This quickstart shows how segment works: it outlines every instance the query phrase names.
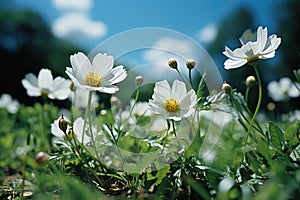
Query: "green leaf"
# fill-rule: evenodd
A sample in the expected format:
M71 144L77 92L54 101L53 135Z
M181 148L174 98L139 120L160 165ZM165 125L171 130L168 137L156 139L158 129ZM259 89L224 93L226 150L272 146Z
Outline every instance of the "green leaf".
M159 185L166 176L170 169L170 165L166 165L165 167L159 169L156 174L153 175L153 173L147 173L147 180L152 180L156 179L156 180L153 184L153 186L155 186Z
M296 71L298 70L293 70L293 72L298 82L300 83L300 76L298 72Z
M282 131L275 123L271 122L269 124L269 130L271 139L271 143L273 144L276 149L281 150L282 150L283 145L284 141L284 135Z
M206 73L203 74L198 86L197 93L197 99L199 99L201 97L205 97L207 94L207 87L205 82L206 78Z

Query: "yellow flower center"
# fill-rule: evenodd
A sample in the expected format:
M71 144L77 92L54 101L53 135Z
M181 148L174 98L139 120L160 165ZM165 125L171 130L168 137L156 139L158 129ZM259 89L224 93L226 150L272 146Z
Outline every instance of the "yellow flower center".
M259 55L255 55L251 57L248 57L247 60L248 63L254 62L258 60L259 60Z
M87 73L85 76L85 81L87 85L94 87L99 87L101 85L102 77L98 72L95 72L94 71Z
M175 98L169 98L165 103L165 107L168 112L176 112L179 108L180 104L179 106L179 101Z

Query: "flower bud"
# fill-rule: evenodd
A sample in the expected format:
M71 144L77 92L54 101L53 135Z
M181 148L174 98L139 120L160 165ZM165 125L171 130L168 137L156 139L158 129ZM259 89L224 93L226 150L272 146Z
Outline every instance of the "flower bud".
M70 129L68 133L69 134L67 134L69 139L72 139L76 137L76 135L73 130L74 129Z
M35 163L39 166L43 166L47 163L49 159L49 155L47 153L43 152L38 152L40 153L36 154L35 159Z
M276 107L276 106L273 102L269 102L267 105L267 109L271 111L275 109Z
M136 80L135 78L136 82L136 83L139 87L143 82L143 77L139 75L140 76L136 76Z
M190 68L190 70L194 68L196 64L195 60L191 59L187 59L186 61L186 65L189 70Z
M73 91L74 93L75 89L75 86L73 81L71 81L70 83L70 87L69 85L71 91Z
M67 121L64 119L63 114L59 120L58 124L60 129L65 133L66 133L67 127Z
M246 80L246 86L251 88L251 87L255 86L256 82L256 78L253 76L248 76Z
M121 102L119 98L115 96L113 96L110 98L110 102L112 106L120 107L121 106Z
M231 92L231 87L228 83L224 82L222 86L222 90L227 94L230 94Z
M171 68L176 69L178 68L177 63L177 61L175 59L171 58L169 59L168 60L168 64Z

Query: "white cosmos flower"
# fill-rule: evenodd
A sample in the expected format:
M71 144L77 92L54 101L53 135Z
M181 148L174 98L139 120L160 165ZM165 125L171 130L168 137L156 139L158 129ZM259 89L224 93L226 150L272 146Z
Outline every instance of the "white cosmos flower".
M124 80L127 76L126 72L122 65L113 68L114 60L112 56L105 54L98 53L94 58L91 64L87 56L81 52L79 52L70 56L70 61L73 68L67 67L66 72L70 78L71 78L75 85L79 87L84 88L90 91L97 91L111 94L116 92L120 89L113 84L115 84Z
M70 91L70 80L57 76L54 80L51 71L48 69L41 69L37 78L34 74L30 73L26 75L25 74L25 79L22 80L22 84L26 89L29 96L37 97L40 96L46 96L51 99L54 99L63 100L69 97Z
M0 108L6 108L9 113L13 114L17 113L18 109L19 109L19 102L16 100L12 99L11 95L7 94L2 94L0 98Z
M251 30L246 30L240 39L242 46L241 48L238 48L233 51L226 46L225 47L225 51L222 53L228 57L224 64L225 69L231 69L238 68L250 62L260 59L264 59L273 58L275 55L275 51L281 43L281 38L279 38L274 34L268 37L268 33L267 28L263 28L259 26L256 33L251 33Z
M300 89L300 84L295 82L295 83L292 82L291 79L287 78L288 77L284 77L280 79L279 82L275 81L271 81L267 86L268 91L268 95L275 101L285 101L291 98L292 97L294 98L300 96L300 93L296 86L294 84L296 84Z
M82 136L84 121L81 117L80 117L76 119L73 124L73 133L71 134L75 134L76 137L79 142L83 141L82 140ZM59 128L59 124L60 116L58 119L54 121L51 125L51 133L55 136L59 138L64 139L65 137L65 133ZM85 134L83 144L86 144L90 142L90 137L86 135ZM67 126L66 133L68 134L71 128L69 124ZM69 121L66 119L65 117L66 121Z
M173 81L172 89L166 80L165 80L156 83L154 89L154 93L149 101L149 108L153 113L163 115L168 119L172 119L178 121L191 115L195 111L194 107L197 103L195 91L191 89L191 90L187 92L186 87L184 82L177 80Z

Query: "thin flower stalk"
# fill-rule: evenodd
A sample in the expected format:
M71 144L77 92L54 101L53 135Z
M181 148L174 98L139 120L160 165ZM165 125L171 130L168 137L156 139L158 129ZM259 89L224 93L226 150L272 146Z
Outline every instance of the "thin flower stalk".
M251 130L253 126L256 116L257 115L261 105L262 99L262 85L259 73L257 68L256 63L252 63L253 69L254 67L255 72L258 82L259 92L258 97L258 101L256 107L256 108L253 115L249 125L248 128L248 132L247 130L245 141L245 145L247 145L248 138Z

